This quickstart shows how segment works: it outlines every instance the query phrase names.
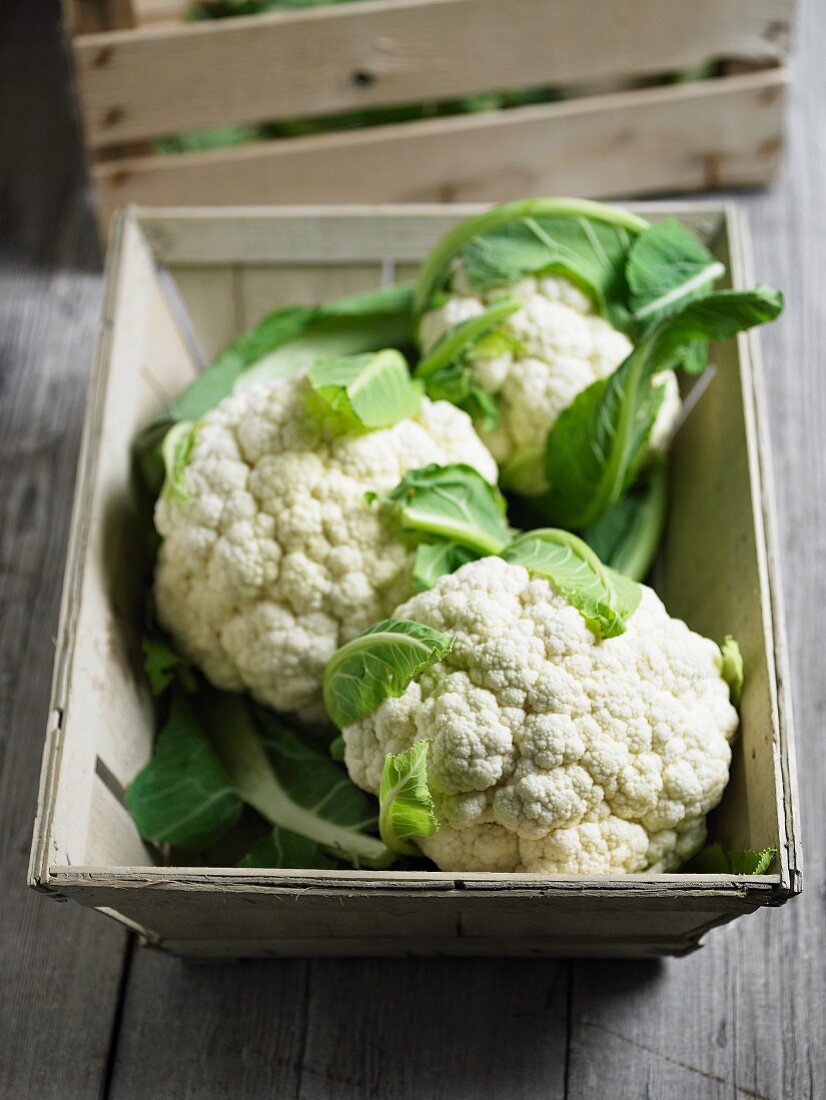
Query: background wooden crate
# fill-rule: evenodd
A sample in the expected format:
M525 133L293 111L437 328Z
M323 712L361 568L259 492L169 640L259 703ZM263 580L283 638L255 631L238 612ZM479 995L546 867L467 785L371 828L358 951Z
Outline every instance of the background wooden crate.
M67 565L31 873L32 885L114 916L163 949L189 955L454 954L680 954L692 950L707 929L763 905L778 905L799 890L794 768L782 620L771 533L771 491L754 333L715 347L716 372L676 439L673 454L674 508L659 566L658 586L670 610L713 638L732 631L742 646L748 674L730 784L712 825L717 838L731 848L774 846L779 851L775 873L753 877L657 875L614 877L428 873L283 871L155 867L123 804L123 789L151 754L154 708L140 666L138 628L146 507L132 477L130 441L197 369L191 343L171 308L164 270L173 278L207 355L275 306L373 287L394 274L408 275L438 236L470 207L172 211L131 210L119 220L110 259L100 350L90 389ZM638 208L654 218L675 213L704 237L729 268L735 286L751 281L744 231L734 209L674 204Z
M335 7L192 24L180 22L188 0L65 0L87 153L103 227L116 207L130 201L146 204L199 204L498 200L529 193L570 193L600 197L761 184L774 177L780 165L787 81L786 58L794 0L480 0L374 0ZM301 117L548 85L563 86L571 97L562 102L470 115L386 125L353 132L265 141L229 150L154 156L150 139L196 128ZM612 91L605 90L690 69L713 60L726 63L720 78Z

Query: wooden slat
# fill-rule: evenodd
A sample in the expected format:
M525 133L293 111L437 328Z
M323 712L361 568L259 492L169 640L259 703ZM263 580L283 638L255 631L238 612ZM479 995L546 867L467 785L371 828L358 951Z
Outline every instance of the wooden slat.
M77 37L74 52L89 145L94 148L205 126L314 115L391 104L449 98L475 92L545 85L565 85L678 71L723 56L770 63L780 60L787 49L790 0L697 0L688 6L681 0L638 0L627 10L618 0L592 0L584 19L580 0L557 0L552 4L509 0L506 12L500 0L375 0L299 12Z
M180 266L212 270L215 265L234 265L248 273L259 269L288 267L294 265L317 268L320 276L343 266L364 265L368 268L392 260L399 277L410 278L412 264L418 264L438 238L458 221L487 209L486 203L398 205L388 204L339 207L335 204L257 207L146 207L136 210L140 225L158 260L176 270ZM697 198L667 202L668 215L676 216L712 247L722 227L723 208L720 203ZM661 202L631 202L628 208L653 221L666 216Z
M239 276L237 270L228 264L208 267L177 266L171 274L204 356L207 362L232 340L244 327L238 303L236 291Z
M181 966L154 952L143 952L134 960L109 1095L112 1100L181 1100L184 1096L209 1100L258 1100L265 1097L281 1100L299 1096L303 1049L307 1027L310 964L301 961L217 967Z
M707 930L784 896L775 876L734 881L722 875L707 880L665 875L656 878L553 880L527 876L463 875L459 884L436 872L407 884L401 876L274 872L256 874L168 868L140 871L52 868L48 882L63 895L90 907L113 909L149 932L153 944L168 949L181 944L186 954L197 954L199 940L208 942L211 955L220 942L240 946L242 954L282 955L296 955L447 954L453 941L460 953L493 954L500 945L509 954L611 954L686 953Z
M164 157L132 158L92 166L103 225L113 209L127 201L150 205L330 202L350 203L502 200L532 193L573 193L605 198L638 193L758 184L773 178L779 168L787 76L782 69L764 73L594 97L553 105L376 128L350 133L254 144L232 150Z
M85 861L100 759L122 788L151 755L153 710L148 692L136 672L141 660L135 626L138 621L144 568L141 549L146 519L134 494L126 494L132 478L132 450L124 445L194 374L194 368L154 275L154 262L133 219L123 223L123 261L115 248L97 364L92 380L80 458L78 484L62 604L47 743L44 752L44 811L38 822L32 864L33 880L43 882L48 862L56 858L75 864ZM107 851L123 824L118 814ZM132 852L142 851L133 828ZM120 364L111 375L110 364Z

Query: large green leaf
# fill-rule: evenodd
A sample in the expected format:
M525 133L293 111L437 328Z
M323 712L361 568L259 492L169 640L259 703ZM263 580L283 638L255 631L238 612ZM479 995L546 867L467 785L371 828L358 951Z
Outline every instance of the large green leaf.
M414 312L417 317L432 306L435 294L446 287L457 260L463 264L470 286L477 291L512 285L524 276L540 273L559 273L581 286L605 315L622 327L631 321L623 304L626 298L625 261L632 239L649 227L646 221L625 211L584 200L539 198L504 204L457 224L433 247L421 270L415 291Z
M539 529L520 536L501 554L504 560L524 567L532 573L546 578L569 603L578 610L598 639L617 636L627 630L627 621L639 605L642 593L639 584L605 566L585 542L569 532L551 529Z
M702 361L707 340L728 338L740 331L774 319L782 310L782 295L771 287L759 286L750 291L722 291L689 303L676 315L666 318L649 331L614 373L583 390L559 416L547 436L545 461L549 490L541 499L542 512L553 522L566 528L583 529L596 522L607 510L618 502L635 479L646 453L649 438L663 395L662 386L652 385L652 376L663 370L690 366L695 361L690 350L700 348Z
M178 691L172 693L168 719L160 732L152 759L138 774L126 790L126 802L143 839L174 846L184 851L202 850L218 841L237 822L243 807L243 801L212 748L203 727L187 697Z
M441 368L427 378L425 383L427 396L433 401L447 401L464 411L487 431L493 431L498 424L499 408L495 397L476 380L472 372L465 364L457 362Z
M511 532L507 522L505 501L498 489L486 481L475 468L464 464L432 465L409 471L396 488L386 495L368 494L368 502L378 501L384 516L413 544L436 539L456 543L479 554L497 554L509 540Z
M284 829L275 828L259 840L236 865L247 868L337 869L341 869L343 865L342 861L330 855L316 842L308 838Z
M400 285L358 294L313 307L291 307L272 312L230 344L141 434L137 442L137 452L147 483L153 491L159 491L161 465L159 460L160 440L171 425L182 420L196 421L232 392L257 382L289 377L307 370L318 359L358 354L388 347L403 347L412 343L412 288Z
M358 867L386 867L392 862L392 855L375 835L370 835L377 827L376 802L352 783L343 768L332 760L327 753L306 743L274 714L249 702L246 698L228 693L210 692L204 698L204 713L214 748L234 786L243 799L273 825L271 857L280 850L287 866L295 866L298 858L314 859L310 866L326 866L330 856ZM257 861L263 857L260 847L249 856ZM294 837L304 838L300 846Z
M418 591L428 590L441 576L453 573L464 564L477 559L481 555L454 541L441 541L434 543L422 543L417 546L413 570L413 581Z
M504 298L479 315L462 321L448 329L416 367L416 377L424 380L426 391L431 400L447 400L465 411L474 419L482 420L487 430L493 430L498 420L498 408L495 398L476 382L467 361L469 355L500 329L504 321L522 306L517 299Z
M630 248L626 268L626 275L630 296L629 304L636 320L648 326L678 310L688 301L709 294L715 281L724 274L725 268L691 232L674 219L668 219L653 226L635 239Z
M386 698L400 696L416 676L445 657L453 649L454 638L423 624L408 620L388 619L373 626L338 650L326 666L323 685L325 707L329 716L339 728L343 729L372 714Z
M494 303L484 312L478 315L464 320L449 328L436 343L426 356L422 358L416 368L417 377L426 379L455 363L460 362L466 352L475 346L482 339L498 329L506 319L521 308L521 303L516 299L506 297Z
M420 855L419 849L412 843L412 838L429 836L436 832L439 826L427 778L427 760L430 741L425 739L414 743L409 749L399 754L386 756L380 784L380 802L379 825L381 838L390 850L403 855Z
M320 360L310 367L307 377L314 394L339 417L344 427L372 430L392 426L419 413L421 405L422 384L412 379L404 356L395 349L384 349L373 353Z
M658 460L643 472L640 481L631 488L625 497L606 511L600 519L580 533L582 537L605 565L634 580L641 581L648 575L657 553L665 524L667 503L667 468L664 460Z

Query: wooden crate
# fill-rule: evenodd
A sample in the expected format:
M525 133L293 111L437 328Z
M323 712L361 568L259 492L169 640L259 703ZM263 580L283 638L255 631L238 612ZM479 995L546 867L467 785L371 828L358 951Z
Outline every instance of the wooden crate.
M532 954L678 955L694 949L707 929L762 906L781 904L800 889L791 717L781 608L772 537L772 498L756 334L749 334L714 348L715 375L674 441L673 507L659 568L660 590L670 610L710 637L734 633L744 652L747 678L730 785L714 822L715 835L729 848L777 847L776 872L758 877L651 875L593 878L522 874L281 871L158 867L123 805L123 788L151 755L154 709L140 667L138 624L146 513L131 473L130 440L196 372L191 340L181 328L166 283L174 278L203 349L209 355L272 307L373 287L393 272L407 276L439 235L477 207L425 207L181 210L128 209L116 222L98 356L91 380L68 555L30 881L40 890L96 908L135 929L152 945L183 955ZM651 218L674 213L701 234L728 266L734 286L752 281L743 223L734 207L696 204L639 206Z
M762 184L774 177L780 164L787 83L785 63L794 0L552 0L375 0L312 10L190 24L180 21L189 0L65 0L79 104L101 225L126 201L152 205L329 202L345 203L503 200L520 194L565 193L601 197ZM197 128L301 117L549 85L562 86L569 96L563 102L369 128L360 131L267 141L229 150L154 156L150 139ZM636 84L711 62L726 62L723 78L634 88Z

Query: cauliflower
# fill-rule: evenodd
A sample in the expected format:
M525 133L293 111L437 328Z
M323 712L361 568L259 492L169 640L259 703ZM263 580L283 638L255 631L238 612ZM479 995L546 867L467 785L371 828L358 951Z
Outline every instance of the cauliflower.
M532 496L544 491L543 453L548 432L563 409L587 386L612 374L633 348L628 338L597 313L589 298L570 281L561 276L527 277L508 288L508 295L523 303L522 308L505 320L501 330L509 339L496 341L468 356L468 365L475 381L498 400L499 414L498 426L489 432L478 426L480 434L502 469L502 482L517 492ZM428 353L451 327L480 315L503 294L502 287L479 293L469 289L460 264L453 273L452 291L444 304L422 316L420 336L424 353ZM677 379L671 370L655 375L652 382L665 386L664 398L650 437L650 449L663 452L667 447L681 407Z
M325 664L337 647L383 616L412 593L412 557L365 502L365 492L389 492L411 468L433 463L467 462L495 482L496 464L473 430L469 416L447 403L422 400L420 415L383 430L338 435L329 422L308 411L304 378L290 378L250 387L224 399L198 423L178 494L162 494L155 509L155 524L163 539L156 566L155 591L159 620L216 686L228 690L248 689L260 701L314 723L324 720L320 685Z
M722 671L720 648L669 616L656 594L646 587L624 634L598 642L581 615L549 582L495 556L465 565L396 609L395 617L420 622L454 637L454 649L411 682L400 697L385 699L371 715L344 729L345 759L351 778L366 791L378 792L386 754L399 754L421 739L431 739L428 774L440 828L416 842L443 870L605 874L672 871L699 850L705 838L705 815L719 802L729 777L730 743L739 723Z

